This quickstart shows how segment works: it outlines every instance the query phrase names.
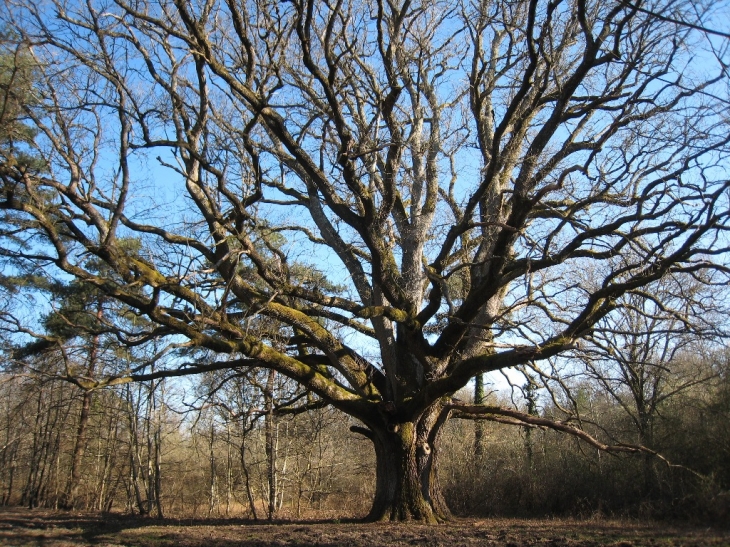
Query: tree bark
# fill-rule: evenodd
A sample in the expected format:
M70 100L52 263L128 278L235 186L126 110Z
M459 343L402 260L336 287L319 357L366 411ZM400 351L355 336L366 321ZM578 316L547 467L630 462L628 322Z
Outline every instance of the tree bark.
M474 456L478 458L482 456L484 443L484 422L481 420L474 420ZM479 373L475 378L474 397L474 404L482 404L485 402L484 375Z
M265 422L265 448L267 463L268 498L267 515L268 520L272 520L277 507L276 503L278 494L277 489L277 471L276 462L277 454L274 409L274 385L276 374L273 369L268 372L267 381L264 394L266 413L264 418Z
M416 420L390 425L386 427L372 427L365 434L373 441L376 455L376 487L372 508L365 520L372 521L408 521L415 520L430 523L444 522L452 517L442 494L438 477L438 439L440 427L445 421L445 416L439 416L438 408L434 408Z
M216 466L217 464L215 456L215 430L213 417L211 417L210 427L208 440L209 476L209 500L208 515L209 519L213 515L218 499L217 479Z
M74 509L81 480L81 467L83 458L86 450L87 434L87 429L90 415L93 393L89 391L85 391L83 395L78 427L75 440L70 472L60 506L64 509L69 510Z
M70 472L60 505L63 509L70 510L74 509L81 481L81 468L87 442L87 432L93 396L93 392L86 390L83 394L82 402L72 459ZM96 335L92 338L89 350L86 374L92 379L95 375L100 343L100 336ZM102 302L99 298L97 302L96 318L100 323L103 318L103 309Z
M250 481L250 476L245 454L246 450L245 442L247 433L246 429L242 426L242 436L241 443L239 447L240 455L241 467L244 479L244 483L251 513L253 520L258 521L258 516L256 508L256 504L253 493Z

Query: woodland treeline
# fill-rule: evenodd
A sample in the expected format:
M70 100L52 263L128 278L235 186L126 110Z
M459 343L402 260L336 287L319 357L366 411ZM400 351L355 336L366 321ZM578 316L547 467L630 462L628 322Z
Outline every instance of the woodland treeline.
M86 393L74 385L38 375L3 376L0 386L0 475L3 505L113 511L158 516L277 518L339 518L365 515L374 491L373 452L368 440L347 430L352 420L329 407L293 415L277 408L292 393L291 381L266 371L240 373L209 375L196 383L160 380L95 391L85 412ZM730 479L730 371L727 352L702 353L697 347L652 370L663 397L648 416L652 445L665 459L644 455L611 455L554 430L468 420L452 420L444 433L442 483L449 504L458 515L605 515L721 521L728 516ZM642 436L632 415L632 399L627 385L615 396L597 383L585 377L573 389L585 430L602 439L630 439ZM487 394L485 401L556 419L562 414L556 405L539 403L538 393L527 384ZM473 397L471 389L457 394L466 399Z

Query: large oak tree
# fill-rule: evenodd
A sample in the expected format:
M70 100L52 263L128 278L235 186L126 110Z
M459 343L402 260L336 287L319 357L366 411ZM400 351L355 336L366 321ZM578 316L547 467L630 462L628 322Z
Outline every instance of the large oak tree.
M439 431L450 416L464 415L559 428L609 450L636 450L625 446L605 446L572 425L508 409L463 403L452 395L480 374L530 363L533 368L574 348L628 294L650 297L643 288L672 273L707 280L707 269L722 273L728 221L728 132L723 42L696 29L707 23L697 3L581 0L270 1L264 0L91 0L84 2L6 0L2 19L37 65L33 101L20 109L36 138L21 145L45 159L43 171L2 154L0 198L3 256L52 277L91 284L141 317L105 326L130 348L152 340L190 349L199 359L161 358L153 369L115 370L67 378L88 390L122 382L237 367L267 368L288 376L313 395L291 403L330 404L362 423L352 429L372 439L376 455L376 492L370 519L448 519L437 476Z

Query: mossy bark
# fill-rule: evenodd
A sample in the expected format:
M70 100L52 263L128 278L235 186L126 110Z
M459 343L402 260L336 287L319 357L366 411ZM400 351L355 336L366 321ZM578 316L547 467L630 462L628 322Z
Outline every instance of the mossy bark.
M419 521L429 523L437 523L449 520L451 515L441 492L438 476L438 454L437 443L439 426L428 414L417 420L392 424L385 427L371 428L376 457L376 488L372 508L366 519L370 521Z

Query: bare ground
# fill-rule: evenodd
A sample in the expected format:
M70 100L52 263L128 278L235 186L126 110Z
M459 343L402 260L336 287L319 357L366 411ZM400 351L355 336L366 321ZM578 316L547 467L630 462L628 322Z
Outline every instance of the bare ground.
M630 547L635 546L667 547L672 546L730 546L730 530L659 523L639 523L630 521L592 520L459 519L449 524L434 526L414 524L365 524L353 522L313 521L263 523L244 520L157 520L115 514L109 515L0 507L0 545L56 547L80 546L203 547L345 546L358 547L397 546L501 546L511 547L532 546L557 547L598 546Z

